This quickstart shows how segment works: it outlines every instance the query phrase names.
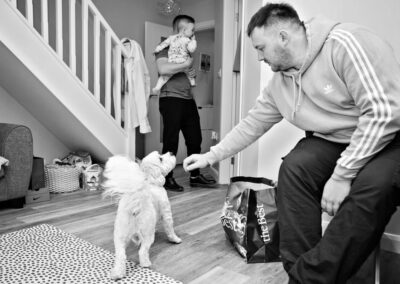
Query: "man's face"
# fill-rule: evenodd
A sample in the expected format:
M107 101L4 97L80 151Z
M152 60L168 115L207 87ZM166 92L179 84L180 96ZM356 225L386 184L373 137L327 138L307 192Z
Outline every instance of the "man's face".
M250 37L252 41L253 46L257 51L259 61L263 61L268 64L273 72L285 71L293 67L291 61L292 61L292 57L285 41L278 30L271 28L267 28L263 27L255 27Z

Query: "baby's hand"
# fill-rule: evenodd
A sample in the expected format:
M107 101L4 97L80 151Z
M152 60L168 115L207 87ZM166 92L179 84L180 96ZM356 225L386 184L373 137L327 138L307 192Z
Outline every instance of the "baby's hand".
M194 53L197 47L197 41L194 39L192 39L187 45L187 49L190 53Z

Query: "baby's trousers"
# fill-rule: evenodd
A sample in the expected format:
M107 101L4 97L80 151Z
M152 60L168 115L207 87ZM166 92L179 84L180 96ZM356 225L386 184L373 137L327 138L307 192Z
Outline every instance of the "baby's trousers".
M279 172L277 202L280 233L280 250L284 267L288 273L292 283L316 284L345 283L360 267L378 244L387 224L400 202L400 134L396 138L364 166L352 182L349 195L345 198L336 214L329 224L323 236L321 226L321 201L324 185L331 176L342 151L346 148L346 144L333 143L314 136L304 137L284 159Z

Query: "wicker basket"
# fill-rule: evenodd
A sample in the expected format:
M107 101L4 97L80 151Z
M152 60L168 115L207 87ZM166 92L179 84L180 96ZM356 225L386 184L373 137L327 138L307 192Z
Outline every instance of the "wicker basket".
M45 171L46 185L49 189L50 192L55 193L71 192L79 189L79 177L81 173L81 169L79 167L68 165L60 165L50 164L45 166Z

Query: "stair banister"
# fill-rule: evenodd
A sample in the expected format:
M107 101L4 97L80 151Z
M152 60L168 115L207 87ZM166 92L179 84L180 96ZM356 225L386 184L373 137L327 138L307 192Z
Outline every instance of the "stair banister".
M125 131L129 125L128 121L122 122L121 110L125 110L124 117L127 117L129 105L122 107L123 100L121 92L121 85L122 71L121 67L122 57L127 57L128 53L118 37L95 6L91 0L78 0L81 4L82 30L82 78L78 78L88 91L92 93L95 99L104 109L107 114L114 119L119 126L123 125ZM68 0L67 11L63 10L62 0L50 0L55 2L55 8L54 15L56 26L55 41L56 45L54 50L61 61L63 61L70 71L77 77L76 32L76 14L75 12L77 0ZM0 0L8 2L17 10L24 4L25 10L25 18L28 24L38 32L34 26L34 16L40 16L40 33L44 42L49 46L49 24L48 15L49 11L48 0L40 0L40 15L35 15L34 10L34 6L37 2L30 0ZM104 105L102 105L100 97L101 92L100 77L101 44L104 44L104 71L105 75L104 92ZM89 56L93 56L93 92L90 91L89 82ZM68 65L64 60L63 39L68 38L69 44L69 56ZM93 16L93 35L90 35L88 27L90 12ZM63 23L66 24L66 18L68 21L69 31L69 35L63 35ZM93 54L89 55L89 38L93 36ZM100 41L102 27L104 30L104 43ZM112 100L114 103L114 113L112 109Z

